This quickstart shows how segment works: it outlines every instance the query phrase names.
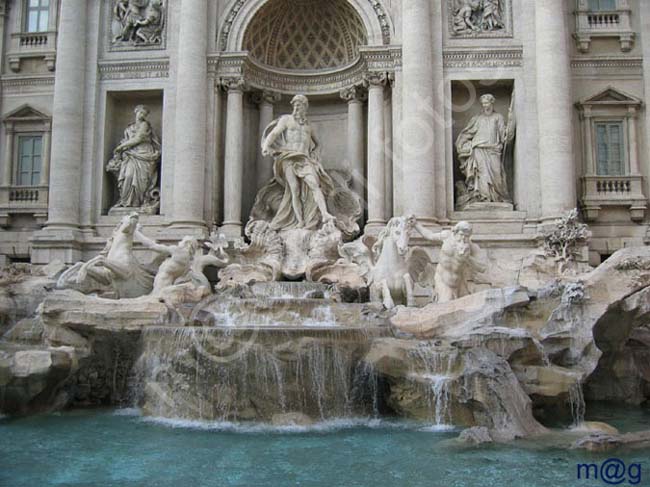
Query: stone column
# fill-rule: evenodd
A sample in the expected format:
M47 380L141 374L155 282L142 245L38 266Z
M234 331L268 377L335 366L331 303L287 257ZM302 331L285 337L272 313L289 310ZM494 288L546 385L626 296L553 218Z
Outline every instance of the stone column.
M535 2L537 77L537 94L539 130L540 181L542 201L542 220L553 220L577 205L575 164L573 150L573 107L571 91L570 60L570 42L566 22L566 2L562 0L546 0L542 2Z
M403 38L402 55L402 98L403 113L401 130L402 134L402 175L403 187L400 196L402 200L398 206L406 214L414 214L425 223L435 223L434 121L433 112L434 80L431 0L409 0L402 3L402 34Z
M368 166L367 170L368 178L368 195L367 199L368 211L367 229L379 228L385 226L385 189L384 130L384 88L387 78L386 73L371 73L365 77L369 87L368 92Z
M585 151L586 165L585 163L586 168L585 175L591 176L596 174L596 170L593 155L594 151L593 147L592 124L592 117L591 110L588 106L583 113L583 124L585 141L585 145L584 149Z
M364 129L363 124L364 118L363 109L363 105L367 97L365 89L361 86L352 86L341 91L340 97L348 103L347 136L347 156L349 167L352 177L352 188L359 196L363 200L365 196L366 179L365 174L364 141Z
M4 159L5 163L4 167L2 184L5 186L10 186L14 184L13 177L13 169L14 163L13 150L15 135L13 125L10 126L8 125L5 130L5 150Z
M265 130L274 119L274 104L281 100L280 94L268 91L255 94L255 100L259 105L260 113L258 137L256 142L257 144L257 188L259 189L269 182L273 176L273 158L269 156L263 156L261 150L261 143L263 136Z
M0 0L0 62L2 62L5 50L4 49L5 28L6 14L7 10L6 5L6 0ZM0 83L0 113L5 112L2 108L2 87ZM3 179L2 184L7 185L6 179ZM9 164L9 160L5 159L5 164ZM5 166L5 172L7 170Z
M628 116L627 120L628 126L628 130L630 162L630 174L636 176L641 174L639 165L637 139L637 111L635 107L628 108Z
M84 106L83 108L86 64L86 26L87 0L62 0L61 5L57 50L57 68L54 89L52 139L49 205L47 228L78 228L80 215L79 211L81 186Z
M51 134L51 126L48 126L43 136L42 143L42 159L41 176L41 180L40 184L43 186L47 186L49 184L50 168L50 156Z
M242 200L243 178L243 105L244 83L243 79L225 80L223 85L228 90L225 153L224 186L224 220L222 230L227 237L240 237L242 232Z
M385 174L384 205L384 218L387 222L394 215L393 202L393 141L392 96L392 89L394 81L394 73L388 73L387 77L389 89L385 90L384 105L384 170Z
M650 32L650 2L639 2L638 8L639 14L639 31L645 33ZM641 145L638 146L638 150L643 154L647 154L650 146L650 117L646 109L644 116L645 123L643 125L643 131L642 136L638 141ZM650 62L643 61L643 81L644 93L650 93ZM650 36L646 35L642 35L640 41L644 60L650 59ZM644 156L641 165L640 172L647 176L650 170L650 165ZM650 180L645 176L643 186L643 192L650 195Z
M397 71L393 73L391 81L392 132L392 176L393 186L392 190L393 202L393 215L388 216L402 215L404 213L401 206L404 198L401 196L403 191L402 178L402 142L403 134L401 129L402 127L402 71Z
M176 85L175 161L173 195L173 226L179 227L204 228L204 202L208 90L207 65L208 31L208 0L182 0L179 19L178 59Z

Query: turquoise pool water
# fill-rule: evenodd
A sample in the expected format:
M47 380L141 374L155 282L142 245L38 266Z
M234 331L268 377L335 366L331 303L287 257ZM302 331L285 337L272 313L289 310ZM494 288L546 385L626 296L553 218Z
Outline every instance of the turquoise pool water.
M577 480L577 464L585 462L599 463L614 455L628 464L641 463L642 480L638 485L650 485L650 451L626 451L603 455L567 450L559 446L571 441L566 434L554 434L543 440L477 448L458 447L452 440L458 431L438 431L419 424L376 421L344 421L321 424L308 429L276 429L260 426L241 427L229 424L156 421L141 417L131 410L115 411L102 410L70 412L19 419L0 419L0 487L88 486L247 486L377 486L424 487L509 486L513 487L607 485L604 481ZM593 410L588 419L607 421L625 430L650 429L650 411L637 409L624 410L601 407Z

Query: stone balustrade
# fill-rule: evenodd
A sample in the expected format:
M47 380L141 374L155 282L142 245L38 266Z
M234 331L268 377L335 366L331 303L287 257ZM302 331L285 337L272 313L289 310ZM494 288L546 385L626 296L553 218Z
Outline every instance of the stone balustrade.
M633 221L643 220L647 206L647 201L643 194L643 177L636 175L626 176L584 176L583 181L583 196L582 201L584 217L589 221L595 220L603 207L616 206L629 208L630 216Z
M22 207L27 205L32 206L37 206L41 205L45 208L47 208L48 193L48 186L8 186L0 188L0 206Z
M26 214L33 214L38 223L44 223L47 217L48 209L49 187L40 185L38 186L6 186L0 187L0 227L4 227L8 226L13 215Z
M43 58L49 71L54 71L56 58L57 31L49 31L47 32L20 32L11 34L10 44L7 56L10 69L14 72L19 72L21 61L28 58Z
M622 52L629 52L632 48L635 35L631 27L631 11L629 6L627 0L618 0L616 10L608 11L593 11L589 9L588 3L584 1L580 1L578 9L575 11L576 21L576 31L574 36L576 39L578 50L583 53L587 53L590 49L592 38L597 37L619 37Z

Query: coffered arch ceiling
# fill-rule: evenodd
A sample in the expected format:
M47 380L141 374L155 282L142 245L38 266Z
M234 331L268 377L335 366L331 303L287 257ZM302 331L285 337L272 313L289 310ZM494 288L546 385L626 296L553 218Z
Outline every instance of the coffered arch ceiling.
M265 65L276 68L292 70L324 70L336 68L352 64L359 56L359 47L368 44L368 36L363 21L357 12L347 0L270 0L257 11L246 29L243 41L243 48L248 51L253 59Z

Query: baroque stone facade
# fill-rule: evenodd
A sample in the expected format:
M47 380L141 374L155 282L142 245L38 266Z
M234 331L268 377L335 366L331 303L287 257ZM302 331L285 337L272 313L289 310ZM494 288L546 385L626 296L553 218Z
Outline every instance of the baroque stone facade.
M0 0L0 260L47 263L56 258L69 263L96 257L123 216L111 210L119 201L124 208L147 205L139 193L155 191L155 210L139 216L143 231L157 242L176 244L185 234L204 238L217 226L231 241L240 238L255 208L255 197L272 176L273 158L263 152L260 141L270 122L293 111L290 102L297 93L310 96L310 121L321 139L319 159L324 171L359 197L363 211L356 222L367 235L376 234L394 217L413 214L425 232L440 234L467 220L473 229L473 239L507 284L515 261L539 246L553 221L576 206L590 226L589 252L579 257L594 264L621 248L645 243L648 233L650 124L644 103L650 84L650 33L641 29L650 22L650 6L641 0L617 0L614 12L591 11L587 1L481 0L233 0L214 3L208 0L113 0L105 2L54 0L38 12L37 23L30 22L28 2ZM128 161L152 160L135 193L129 194L106 166L121 145ZM441 239L427 239L412 231L411 238L426 251L434 264L440 262ZM124 134L139 106L147 106L146 130ZM153 255L146 246L136 241L135 253ZM150 151L143 160L139 147Z

